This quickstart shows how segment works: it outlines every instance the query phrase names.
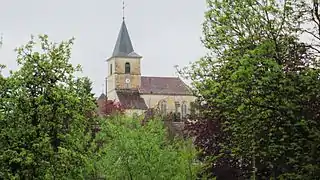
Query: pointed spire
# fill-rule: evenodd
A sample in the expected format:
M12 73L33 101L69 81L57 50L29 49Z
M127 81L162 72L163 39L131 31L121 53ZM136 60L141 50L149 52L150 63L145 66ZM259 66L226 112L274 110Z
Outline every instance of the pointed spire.
M112 57L141 57L141 56L134 52L134 51L131 40L129 35L128 30L126 26L125 19L124 11L126 6L125 5L124 0L123 1L123 8L122 6L123 14L123 19L121 27L113 52Z
M103 100L107 97L106 96L104 93L100 93L102 94L98 97L98 100Z
M129 34L124 20L123 20L120 31L118 35L118 36L114 50L112 56L115 57L141 57L136 53L135 53L133 48Z

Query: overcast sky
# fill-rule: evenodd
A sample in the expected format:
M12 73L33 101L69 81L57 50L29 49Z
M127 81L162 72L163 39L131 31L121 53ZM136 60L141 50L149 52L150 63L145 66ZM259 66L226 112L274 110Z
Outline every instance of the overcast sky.
M0 0L0 30L3 34L3 45L0 51L0 63L7 65L8 69L16 70L16 54L12 49L26 43L30 39L30 35L47 34L50 40L57 41L66 40L72 37L76 37L71 62L74 64L81 64L83 68L83 75L88 76L93 82L93 91L97 94L101 93L105 77L107 74L107 67L105 61L112 53L121 24L122 20L122 0L49 0ZM175 65L184 66L204 55L204 49L201 44L200 39L202 35L201 25L204 18L205 4L205 0L126 0L125 18L128 29L135 51L139 54L143 56L142 63L142 74L149 76L172 76L175 71L173 67ZM3 71L7 75L7 71Z

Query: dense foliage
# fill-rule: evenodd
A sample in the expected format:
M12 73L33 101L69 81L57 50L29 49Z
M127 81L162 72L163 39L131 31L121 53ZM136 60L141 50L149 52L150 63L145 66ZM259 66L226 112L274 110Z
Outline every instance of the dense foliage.
M0 178L9 179L33 179L31 178L55 179L72 178L77 179L82 177L89 152L88 151L91 139L91 130L94 119L92 112L96 109L95 100L91 92L90 81L86 78L80 78L76 79L73 74L77 69L72 66L69 62L72 40L58 44L50 43L46 36L39 36L40 41L38 43L33 39L24 46L17 49L18 57L17 61L20 66L19 70L11 73L9 77L5 78L1 77L0 106ZM35 51L38 45L42 50L42 52Z
M222 131L222 125L219 119L209 114L203 114L196 116L190 116L190 121L185 121L185 125L184 129L188 136L194 138L194 144L198 151L197 155L198 159L202 162L206 162L202 169L199 172L198 177L209 179L214 177L218 177L218 179L227 179L225 180L237 179L244 171L238 168L237 163L237 159L231 156L229 149L223 149L222 144L228 144L228 138L227 133Z
M219 127L214 130L207 127L205 131L195 131L199 148L212 152L208 153L206 159L212 175L225 179L218 175L217 166L221 166L221 162L225 168L232 167L226 174L237 169L237 176L229 179L245 179L249 178L268 179L272 178L299 179L319 179L320 134L319 130L320 89L318 55L318 47L317 41L303 42L299 37L308 30L302 28L307 19L311 19L316 25L313 30L319 28L319 13L316 6L319 2L315 1L312 8L308 9L310 4L304 1L249 0L245 1L237 0L216 0L208 2L208 9L204 25L204 45L210 52L208 56L194 63L183 73L192 80L195 92L199 95L198 100L207 103L200 113L207 118L202 118L193 126L188 126L190 130L201 127L199 123L210 124L214 127ZM307 31L318 41L319 31ZM229 158L231 153L232 160L220 162L221 158ZM220 140L214 137L223 137Z
M98 139L103 140L104 144L100 149L95 161L100 173L107 179L190 179L194 179L199 166L195 160L195 156L196 152L191 142L177 139L170 141L167 138L167 130L165 129L162 121L158 119L151 119L146 123L142 125L141 122L136 119L122 116L115 116L103 122L100 133L98 135Z

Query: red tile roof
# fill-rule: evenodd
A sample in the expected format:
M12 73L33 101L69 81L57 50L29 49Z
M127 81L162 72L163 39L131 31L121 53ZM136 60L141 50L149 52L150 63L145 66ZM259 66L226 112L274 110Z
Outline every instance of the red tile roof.
M176 77L151 77L141 76L141 85L140 90L139 90L141 94L157 94L176 95L192 95L192 93L189 88L180 78Z

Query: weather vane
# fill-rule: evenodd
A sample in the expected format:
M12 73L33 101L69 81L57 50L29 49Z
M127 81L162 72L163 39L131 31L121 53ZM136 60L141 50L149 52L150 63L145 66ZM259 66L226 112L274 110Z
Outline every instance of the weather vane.
M122 1L123 7L122 5L123 17L123 21L125 18L125 4L124 0Z

